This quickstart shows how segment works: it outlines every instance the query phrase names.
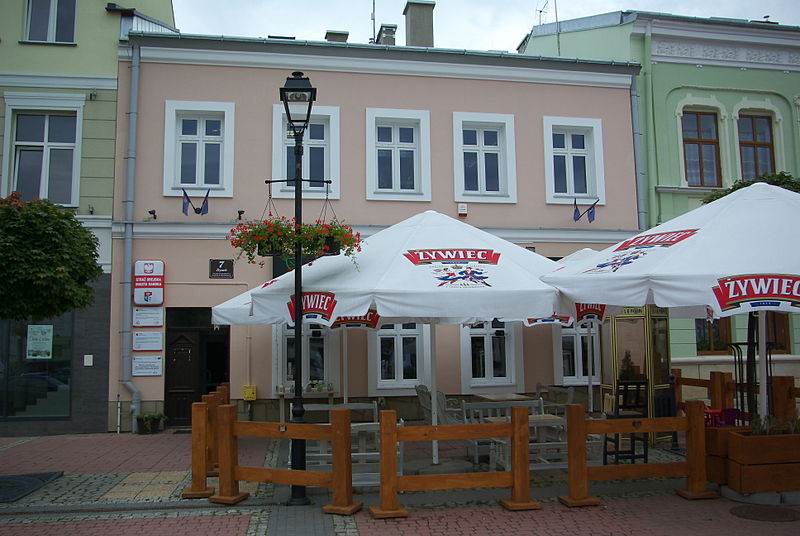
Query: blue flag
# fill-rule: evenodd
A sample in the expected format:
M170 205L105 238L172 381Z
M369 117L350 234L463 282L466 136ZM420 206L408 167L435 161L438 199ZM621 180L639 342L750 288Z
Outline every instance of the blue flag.
M200 209L199 214L202 215L207 214L209 209L208 201L208 197L210 192L210 189L208 189Z
M595 206L597 202L595 202L588 210L588 219L589 223L593 222L595 218Z
M574 208L573 219L574 221L578 221L582 215L578 207L577 203L577 199L575 197L574 202Z
M185 189L182 189L183 193L182 211L184 215L188 216L188 209L190 205L192 205L191 201Z

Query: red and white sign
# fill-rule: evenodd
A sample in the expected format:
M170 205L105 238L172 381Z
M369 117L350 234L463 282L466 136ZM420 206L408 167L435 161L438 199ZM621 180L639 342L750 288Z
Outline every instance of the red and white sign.
M335 328L338 327L360 327L376 329L380 321L380 317L375 309L370 309L366 315L356 316L350 316L338 317L334 322L331 327Z
M497 264L500 257L500 253L490 249L420 249L407 251L404 256L415 265L437 263L457 263L474 262L490 264Z
M678 243L694 235L699 229L691 229L687 230L675 231L638 236L620 243L613 251L625 250L633 248L661 246L662 247L668 247Z
M134 304L145 306L155 306L162 305L164 301L164 261L160 260L139 260L134 263L133 294Z
M303 316L313 315L317 315L326 320L331 320L336 303L334 293L324 292L311 292L307 293L303 293ZM295 321L295 296L291 296L291 301L287 304L292 320Z
M771 274L753 274L747 275L732 276L718 279L719 286L713 287L713 291L721 309L725 311L738 307L742 304L749 303L755 307L777 307L780 302L787 302L793 307L800 308L800 277L793 275Z
M589 320L593 320L602 321L605 313L606 306L602 304L576 303L576 310L577 322L580 323Z

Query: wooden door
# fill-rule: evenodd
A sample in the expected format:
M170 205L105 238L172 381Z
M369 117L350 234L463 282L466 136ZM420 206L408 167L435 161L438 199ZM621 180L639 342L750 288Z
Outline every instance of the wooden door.
M170 426L191 426L191 403L200 401L203 392L199 379L201 376L201 363L198 332L194 331L168 331L168 337L166 349L165 390L165 411Z

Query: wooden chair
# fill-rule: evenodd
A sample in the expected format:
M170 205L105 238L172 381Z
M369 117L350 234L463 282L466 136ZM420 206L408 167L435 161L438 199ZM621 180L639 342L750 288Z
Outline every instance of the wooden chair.
M604 414L609 419L648 417L647 388L647 380L618 380L617 389L613 401L614 408L612 412ZM613 456L614 464L627 460L633 464L639 458L646 464L648 460L649 438L649 433L624 434L627 438L620 434L607 434L604 439L603 460L604 465L608 463L609 456ZM637 448L638 444L642 446L641 453ZM623 442L627 439L628 444L624 447Z

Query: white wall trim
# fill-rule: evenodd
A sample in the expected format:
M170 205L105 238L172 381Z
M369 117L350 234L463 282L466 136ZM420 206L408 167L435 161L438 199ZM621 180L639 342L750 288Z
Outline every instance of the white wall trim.
M0 86L27 87L48 88L113 90L117 89L117 76L101 76L81 75L34 73L2 73L0 76Z
M420 76L443 78L464 78L490 80L573 85L628 89L631 83L631 74L620 74L521 67L501 67L484 65L387 59L350 58L338 56L307 55L290 53L272 53L199 49L163 48L143 46L141 50L141 60L145 62L235 66L289 70L303 70ZM120 48L120 59L130 60L130 49Z

